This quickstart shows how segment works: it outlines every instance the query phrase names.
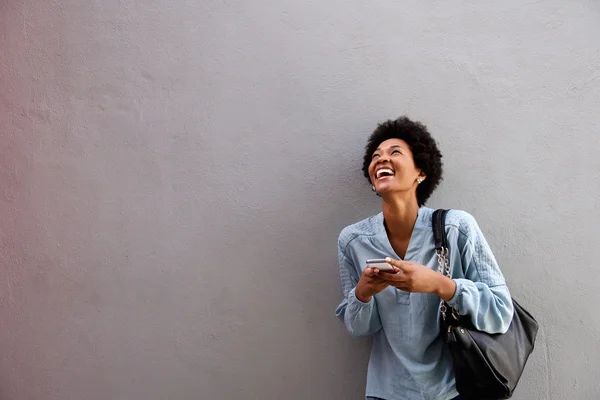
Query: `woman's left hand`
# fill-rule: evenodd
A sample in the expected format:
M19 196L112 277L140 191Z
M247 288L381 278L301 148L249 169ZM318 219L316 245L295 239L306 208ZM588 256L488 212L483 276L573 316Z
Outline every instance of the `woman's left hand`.
M379 274L390 285L407 292L427 292L434 293L446 300L453 298L456 289L456 285L454 281L438 272L418 263L410 261L395 260L387 257L386 262L402 271L395 274L391 273L380 272Z

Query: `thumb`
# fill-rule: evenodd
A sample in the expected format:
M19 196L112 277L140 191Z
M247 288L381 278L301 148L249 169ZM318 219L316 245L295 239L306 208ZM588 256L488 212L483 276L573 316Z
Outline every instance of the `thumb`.
M375 275L375 271L374 268L368 267L364 269L364 275L368 277L371 277Z
M402 260L397 260L387 257L386 262L393 266L398 268L404 272L408 272L413 269L409 266L411 265L406 262Z

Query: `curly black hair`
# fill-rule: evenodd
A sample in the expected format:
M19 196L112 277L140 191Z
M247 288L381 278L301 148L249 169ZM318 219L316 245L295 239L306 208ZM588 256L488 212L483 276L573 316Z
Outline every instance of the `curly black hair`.
M411 149L416 167L422 170L425 174L426 178L417 188L417 201L419 206L424 205L443 178L442 177L443 168L442 155L437 146L436 142L432 137L425 125L417 121L411 121L406 115L393 120L388 120L379 124L368 140L363 161L363 172L365 177L370 181L368 169L372 159L372 155L381 143L389 139L400 139L406 142Z

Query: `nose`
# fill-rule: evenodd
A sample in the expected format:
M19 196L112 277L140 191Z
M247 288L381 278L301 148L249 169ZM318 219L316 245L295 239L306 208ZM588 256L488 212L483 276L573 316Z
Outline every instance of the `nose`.
M377 163L378 164L382 164L388 162L389 162L389 157L387 155L384 155L380 156L380 157Z

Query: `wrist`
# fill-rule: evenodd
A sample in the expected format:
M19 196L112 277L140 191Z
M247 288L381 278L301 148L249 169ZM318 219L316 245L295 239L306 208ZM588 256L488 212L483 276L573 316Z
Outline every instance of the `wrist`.
M436 289L434 293L445 301L448 301L454 297L457 287L456 283L451 279L445 276L441 275L437 285Z
M358 300L364 303L366 303L370 302L372 298L372 294L366 293L364 292L366 292L360 284L356 286L355 291L355 295Z

